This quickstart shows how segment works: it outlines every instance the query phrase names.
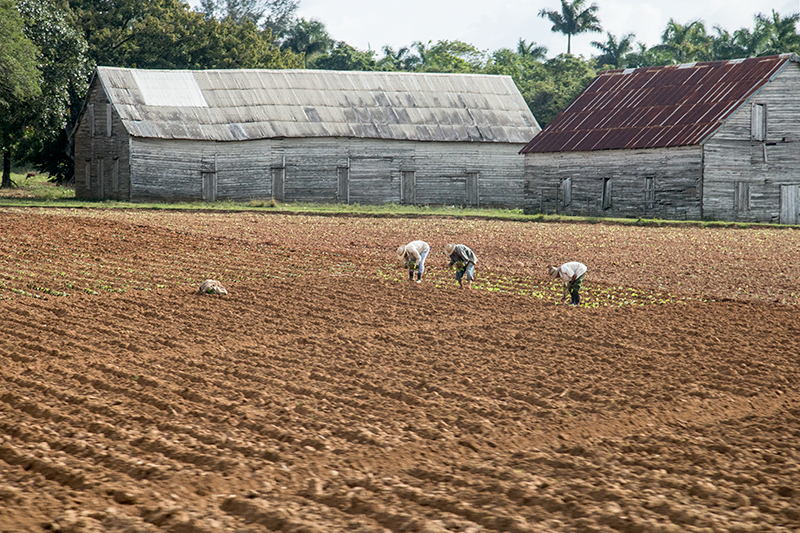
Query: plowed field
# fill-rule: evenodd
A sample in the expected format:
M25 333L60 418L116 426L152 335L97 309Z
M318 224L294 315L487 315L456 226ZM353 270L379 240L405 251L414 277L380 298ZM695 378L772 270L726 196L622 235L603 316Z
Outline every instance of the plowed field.
M0 532L129 532L707 532L800 531L800 232L789 229L646 228L430 218L370 218L251 213L205 213L5 208L0 217ZM581 309L559 304L560 289L546 277L546 266L579 259L588 265ZM479 256L475 289L458 290L442 250L447 241L469 244ZM409 283L393 255L396 247L420 237L433 246L424 283ZM225 297L196 292L206 278L219 279L230 293Z

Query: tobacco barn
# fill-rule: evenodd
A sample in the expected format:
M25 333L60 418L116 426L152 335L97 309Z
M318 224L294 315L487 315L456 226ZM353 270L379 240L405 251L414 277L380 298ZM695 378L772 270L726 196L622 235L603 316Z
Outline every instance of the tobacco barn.
M741 221L795 224L800 223L800 66L797 55L788 54L765 57L601 72L579 96L521 151L525 156L525 212L530 213L557 213L589 216Z
M368 203L444 204L522 207L524 157L518 152L540 129L511 78L491 75L293 70L226 70L176 71L97 67L74 135L77 197L137 201L249 200L274 198L281 201Z

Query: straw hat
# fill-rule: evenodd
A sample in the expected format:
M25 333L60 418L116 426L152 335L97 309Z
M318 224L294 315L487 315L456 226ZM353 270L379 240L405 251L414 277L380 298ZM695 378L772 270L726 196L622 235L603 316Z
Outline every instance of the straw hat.
M452 254L455 249L455 247L456 245L452 243L449 243L445 245L445 251L448 255Z
M396 254L397 252L398 259L402 260L405 259L406 251L406 246L404 245L398 248Z
M549 274L552 278L556 278L560 270L560 268L553 266L549 266L548 268L548 272Z

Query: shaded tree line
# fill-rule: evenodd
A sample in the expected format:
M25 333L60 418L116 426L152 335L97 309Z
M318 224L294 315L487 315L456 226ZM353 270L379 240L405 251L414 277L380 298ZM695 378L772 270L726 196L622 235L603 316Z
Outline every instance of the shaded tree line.
M94 65L160 69L297 68L342 70L477 73L511 75L538 122L544 127L581 92L600 70L730 59L800 51L800 37L796 29L800 14L783 16L776 12L755 15L753 28L741 28L731 33L716 25L710 33L700 19L682 24L671 18L661 36L661 42L650 46L636 40L634 32L619 36L606 32L603 38L590 43L599 53L588 58L571 54L573 37L586 33L603 33L598 5L584 0L560 0L560 10L542 9L538 15L552 23L551 31L566 36L566 51L548 59L547 48L521 38L514 47L488 52L460 40L416 41L399 48L384 46L380 51L362 50L332 38L323 22L296 17L299 0L202 0L197 11L179 0L0 0L0 128L0 151L3 157L3 187L10 186L10 162L31 165L61 181L69 181L74 174L69 136L83 104L83 100Z

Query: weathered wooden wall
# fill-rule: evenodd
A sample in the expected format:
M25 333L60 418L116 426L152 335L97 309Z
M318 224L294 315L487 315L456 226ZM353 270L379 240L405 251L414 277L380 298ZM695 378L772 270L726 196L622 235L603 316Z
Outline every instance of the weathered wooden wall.
M75 150L75 186L77 198L100 198L120 200L128 200L130 196L130 162L129 137L117 113L114 112L99 83L95 83L91 88L87 98L85 111L77 128L73 133ZM111 128L109 132L109 111L111 116Z
M638 150L615 150L588 152L543 153L525 154L524 211L530 214L539 213L610 217L640 217L670 219L700 219L702 215L701 205L702 191L702 160L700 147L675 147L669 148ZM603 207L604 180L611 180L611 194L610 205ZM647 194L647 178L652 178L651 195ZM564 180L571 182L571 193L565 191Z
M138 201L204 199L203 176L213 174L216 185L214 199L248 200L268 198L274 194L273 183L277 172L283 176L283 201L340 202L375 204L404 201L401 192L403 174L408 179L413 173L415 203L522 207L524 159L518 152L522 145L494 143L451 143L351 139L289 139L234 142L212 142L131 138L131 200ZM471 174L478 184L477 198L467 199L467 183Z
M209 141L168 140L131 138L131 165L132 201L197 201L205 199L211 201L224 199L243 200L269 198L271 194L271 144L267 141L249 141L248 146L243 143L224 143ZM204 197L203 174L212 176L216 185L212 196Z
M781 185L800 185L800 65L790 61L784 70L749 100L746 104L736 111L704 146L704 214L706 218L737 221L770 222L781 222ZM766 104L767 120L766 140L762 141L751 141L751 106L753 104ZM736 182L747 184L749 191L749 206L735 206Z

